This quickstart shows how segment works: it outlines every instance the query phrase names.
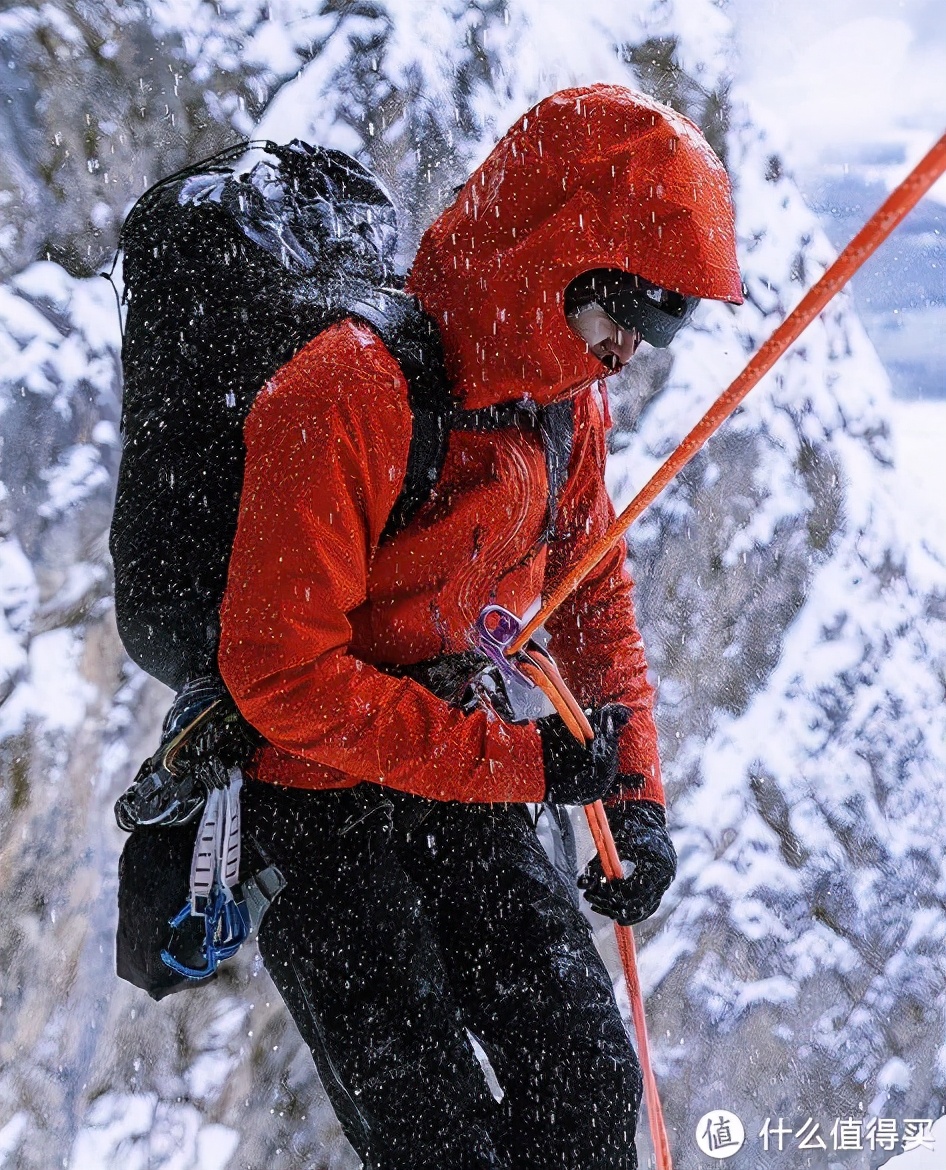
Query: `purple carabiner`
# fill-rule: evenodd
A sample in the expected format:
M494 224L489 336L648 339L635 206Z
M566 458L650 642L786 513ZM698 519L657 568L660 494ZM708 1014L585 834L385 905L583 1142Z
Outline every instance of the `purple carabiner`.
M499 671L504 680L526 686L532 690L536 684L518 669L514 660L508 657L505 651L518 635L522 628L521 620L510 611L499 605L487 605L480 613L475 624L479 647ZM487 620L495 615L499 618L491 629Z

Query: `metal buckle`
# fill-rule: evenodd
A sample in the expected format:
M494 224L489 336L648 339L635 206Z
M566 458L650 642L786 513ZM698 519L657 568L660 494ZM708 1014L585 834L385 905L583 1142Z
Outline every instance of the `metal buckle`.
M498 671L504 682L527 686L534 689L536 684L520 670L514 659L507 656L506 650L513 642L522 628L521 620L512 612L499 605L487 605L480 613L475 624L478 646ZM491 628L489 620L495 616L497 620Z

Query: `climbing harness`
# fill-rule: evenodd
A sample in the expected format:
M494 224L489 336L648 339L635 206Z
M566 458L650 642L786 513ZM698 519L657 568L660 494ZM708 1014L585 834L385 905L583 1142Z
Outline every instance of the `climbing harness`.
M243 859L241 848L240 795L243 782L242 761L252 751L236 709L219 680L208 677L194 680L181 691L167 715L159 748L143 765L131 786L115 803L117 825L131 835L127 847L129 858L144 849L146 833L149 847L156 847L154 833L167 842L156 858L145 855L150 864L124 864L120 874L118 972L157 999L179 988L213 977L221 961L232 957L257 930L268 907L286 884L280 871L253 850ZM195 836L182 841L179 836L201 814ZM186 883L187 898L182 907L174 891Z

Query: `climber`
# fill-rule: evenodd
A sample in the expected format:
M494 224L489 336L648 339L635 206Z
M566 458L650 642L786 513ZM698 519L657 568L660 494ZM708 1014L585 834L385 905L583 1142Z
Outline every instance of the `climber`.
M439 329L455 405L446 456L430 497L405 527L385 540L385 528L414 452L414 424L404 375L375 331L349 318L320 333L279 370L255 401L245 426L246 462L238 524L221 615L220 672L243 717L266 739L243 788L244 829L289 882L261 927L262 958L314 1056L324 1088L353 1147L369 1167L632 1168L641 1075L587 920L537 840L530 804L584 804L604 797L628 877L606 884L595 861L580 879L592 908L628 924L652 915L675 872L675 854L667 832L650 682L620 544L548 623L549 649L597 733L591 747L578 746L556 714L520 721L482 703L482 659L470 636L479 612L490 602L524 615L614 517L603 481L607 411L603 380L627 363L642 340L665 346L701 298L741 302L729 187L723 166L688 119L623 87L598 85L551 95L517 122L424 235L406 286Z

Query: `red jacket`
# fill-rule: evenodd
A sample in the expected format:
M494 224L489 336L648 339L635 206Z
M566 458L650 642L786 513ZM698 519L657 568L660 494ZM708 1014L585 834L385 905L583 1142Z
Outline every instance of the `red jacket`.
M411 431L406 382L384 344L365 327L346 320L313 339L261 392L245 425L247 458L239 521L221 618L220 670L243 714L269 741L256 766L260 779L324 789L371 781L440 800L536 801L545 794L541 747L534 725L508 725L487 710L464 715L410 680L386 675L373 664L405 664L470 648L473 623L484 605L495 602L522 614L614 516L604 485L605 430L596 395L602 367L566 325L560 302L568 281L590 267L622 267L685 294L740 300L728 180L700 134L687 120L620 87L597 86L553 95L514 126L422 239L409 285L442 329L449 374L463 406L478 407L525 397L542 402L574 397L574 448L553 540L543 542L547 499L546 465L540 437L530 430L454 431L434 494L404 530L379 547L380 535L403 483ZM621 545L599 566L549 624L551 648L569 685L584 704L622 701L634 712L620 743L620 771L647 777L636 796L663 801L650 687Z

